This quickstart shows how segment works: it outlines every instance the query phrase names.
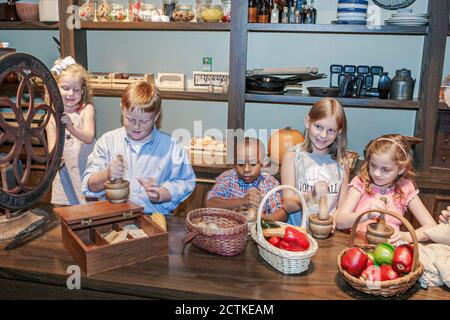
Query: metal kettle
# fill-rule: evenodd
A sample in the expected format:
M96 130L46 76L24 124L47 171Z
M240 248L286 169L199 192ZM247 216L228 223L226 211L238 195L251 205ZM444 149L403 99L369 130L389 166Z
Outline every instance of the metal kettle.
M391 81L390 95L390 99L399 100L412 100L413 98L414 88L416 80L412 78L410 70L406 69L396 70L396 75Z

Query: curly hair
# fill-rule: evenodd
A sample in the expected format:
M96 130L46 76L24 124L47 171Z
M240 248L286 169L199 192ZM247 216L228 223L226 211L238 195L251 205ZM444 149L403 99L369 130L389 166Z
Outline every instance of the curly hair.
M390 158L398 166L405 169L403 173L397 176L394 182L394 189L395 193L394 197L399 201L404 197L404 195L400 187L401 182L405 180L410 180L417 189L415 181L415 175L410 147L406 140L402 135L396 134L386 134L370 142L366 147L364 152L365 158L358 175L365 185L365 191L372 195L371 185L373 182L369 172L369 164L372 154L376 153L379 154L390 154Z
M92 89L90 85L89 79L90 75L88 71L80 64L76 63L77 64L70 65L65 69L58 75L54 74L56 81L59 82L59 79L64 76L74 76L79 78L81 83L82 94L81 99L82 104L84 105L92 103L92 98L93 94Z

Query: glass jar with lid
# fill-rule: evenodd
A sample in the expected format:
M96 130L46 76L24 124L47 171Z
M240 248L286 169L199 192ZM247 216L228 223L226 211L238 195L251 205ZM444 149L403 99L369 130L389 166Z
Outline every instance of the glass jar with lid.
M111 21L125 21L127 18L127 10L125 9L123 4L115 3L113 3L111 13L110 12Z
M138 13L138 21L149 22L156 21L155 17L156 17L160 18L160 14L155 4L151 3L142 3L140 7L140 9Z
M96 12L96 17L97 21L102 22L107 22L111 21L111 16L110 16L112 8L111 0L102 0L98 2Z
M173 18L173 13L175 10L178 3L178 0L163 0L163 11L164 15L168 16L170 20L170 21L174 21Z
M211 4L205 4L202 8L199 13L200 16L202 21L207 22L218 22L222 21L223 15L223 9L221 5L215 4L209 3Z
M192 8L192 5L182 4L178 4L175 10L172 15L173 20L177 22L179 21L188 22L193 20L195 16L195 14Z
M87 0L80 6L79 11L79 16L80 20L84 22L93 21L94 19L95 13L94 4L94 0Z

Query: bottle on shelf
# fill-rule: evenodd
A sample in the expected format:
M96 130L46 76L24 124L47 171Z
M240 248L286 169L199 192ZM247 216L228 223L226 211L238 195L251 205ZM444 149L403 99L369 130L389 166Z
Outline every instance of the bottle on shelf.
M271 14L270 23L279 23L279 12L277 4L275 0L273 0L272 3L273 7L272 5Z
M291 24L295 23L295 12L296 2L297 1L293 0L290 2L289 19L289 23L291 23Z
M301 16L302 8L302 0L298 0L295 6L295 23L297 24L301 24L302 22L302 14Z
M302 3L301 15L302 19L302 23L304 24L308 23L306 22L307 18L307 13L308 9L307 0L303 0Z
M260 23L268 23L270 22L269 15L269 7L267 1L268 0L260 0L257 13L257 22Z
M315 7L314 6L314 0L311 0L310 7L312 19L312 23L315 24L317 23L317 11Z
M248 23L256 23L257 21L257 1L255 0L249 0L248 9Z
M284 7L283 8L282 17L281 19L281 23L285 24L289 23L289 14L288 9L290 9L286 6Z

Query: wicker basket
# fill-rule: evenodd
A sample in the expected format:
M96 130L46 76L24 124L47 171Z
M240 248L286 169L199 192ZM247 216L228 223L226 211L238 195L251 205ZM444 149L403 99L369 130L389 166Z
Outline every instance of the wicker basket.
M309 250L298 252L289 251L277 248L268 242L263 236L261 224L261 217L263 208L265 203L272 194L282 189L290 189L300 196L302 204L302 208L306 208L304 199L302 195L298 190L291 186L285 185L280 185L269 191L264 197L259 205L256 224L253 225L251 231L253 240L257 243L260 256L272 266L279 271L285 274L300 274L308 269L311 257L316 254L318 247L316 240L311 235L307 234L310 245ZM277 223L283 226L289 226L289 224L278 222Z
M361 218L365 215L372 212L380 212L394 217L400 220L407 228L413 239L414 252L413 265L412 271L408 274L402 277L393 280L383 281L367 281L361 280L351 275L341 267L341 259L348 248L345 249L341 251L337 258L338 269L340 274L347 283L355 289L371 295L378 296L388 297L401 294L405 292L414 285L423 272L423 266L419 261L418 240L412 225L402 216L394 212L382 210L378 210L374 211L370 210L360 214L354 222L349 243L349 248L354 247L354 238L355 240L357 226ZM363 244L364 245L357 246L366 251L376 248L376 245Z
M190 211L187 216L185 221L187 232L186 237L182 240L185 244L192 241L193 245L210 252L225 256L233 256L238 254L245 250L248 233L247 220L243 215L229 210L217 208L201 208ZM213 228L206 226L197 226L201 222L206 224L213 223L217 224L217 228Z

